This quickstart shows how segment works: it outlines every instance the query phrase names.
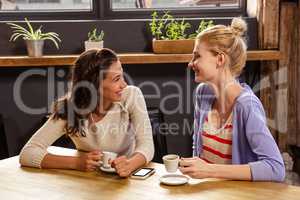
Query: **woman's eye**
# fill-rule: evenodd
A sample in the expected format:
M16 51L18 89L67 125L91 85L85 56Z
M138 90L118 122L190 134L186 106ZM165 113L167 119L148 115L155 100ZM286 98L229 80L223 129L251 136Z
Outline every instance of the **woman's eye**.
M113 80L114 82L118 82L119 81L124 80L124 76L117 76L119 77L115 77Z
M197 60L197 59L201 57L197 55L193 57L193 61Z

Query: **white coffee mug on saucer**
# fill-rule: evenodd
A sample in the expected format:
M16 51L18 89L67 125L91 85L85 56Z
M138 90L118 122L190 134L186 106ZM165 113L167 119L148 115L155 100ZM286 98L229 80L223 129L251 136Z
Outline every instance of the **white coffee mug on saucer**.
M109 160L114 160L117 156L117 154L113 152L105 151L103 152L101 153L103 153L102 162L102 166L105 168L111 168L111 165L109 164Z

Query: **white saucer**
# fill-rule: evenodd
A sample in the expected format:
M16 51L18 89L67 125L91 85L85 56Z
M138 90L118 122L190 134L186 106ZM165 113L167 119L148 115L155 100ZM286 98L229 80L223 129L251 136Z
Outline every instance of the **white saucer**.
M110 173L116 173L116 172L115 168L110 167L112 168L106 168L102 166L100 168L101 172L102 171Z
M183 175L177 174L168 174L161 176L160 179L159 179L162 184L171 185L181 185L186 184L189 180L189 178Z

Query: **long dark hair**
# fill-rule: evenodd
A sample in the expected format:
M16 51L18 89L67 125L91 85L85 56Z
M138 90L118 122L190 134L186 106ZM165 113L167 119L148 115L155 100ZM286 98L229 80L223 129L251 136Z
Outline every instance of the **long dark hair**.
M53 120L61 119L66 120L66 124L65 129L67 135L82 136L86 136L83 122L88 119L89 114L96 113L100 102L99 91L100 84L101 80L105 78L106 72L113 63L118 61L118 58L115 52L106 48L99 50L95 49L89 50L81 54L78 59L77 59L71 72L71 86L70 90L65 96L53 103ZM90 106L92 102L95 102L94 106ZM96 92L96 96L93 92L92 91Z

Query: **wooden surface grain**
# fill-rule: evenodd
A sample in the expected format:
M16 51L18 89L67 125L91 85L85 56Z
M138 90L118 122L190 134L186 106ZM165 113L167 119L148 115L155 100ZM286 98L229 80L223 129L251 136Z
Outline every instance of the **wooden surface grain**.
M267 50L275 49L279 49L279 24L280 0L256 0L257 10L258 32L258 40L259 48ZM276 98L278 95L276 88L277 88L277 83L278 61L274 60L269 60L261 62L260 77L260 99L264 107L266 114L267 119L269 120L268 125L273 137L277 140L278 136L277 117L276 107L278 98Z
M0 56L0 67L33 67L37 66L37 67L60 66L71 66L75 61L79 55L46 55L40 58L34 58L26 56ZM188 63L192 58L192 54L164 54L142 53L128 53L126 54L118 54L120 59L123 64L143 64L176 63ZM281 60L281 52L276 50L254 50L252 51L248 51L247 56L249 61L258 60Z
M18 162L18 157L13 157L8 159L0 161L0 174L1 180L0 189L1 199L11 199L16 200L20 199L33 200L48 200L69 199L76 200L82 199L86 200L113 199L129 200L148 199L166 200L167 199L189 199L193 200L197 199L218 200L237 200L270 199L275 200L280 199L285 200L299 199L300 193L300 187L292 186L280 183L262 182L232 181L213 179L201 179L203 180L190 179L188 184L181 186L168 186L160 184L159 179L161 175L165 174L165 170L163 164L152 163L148 166L155 167L157 173L145 180L136 180L128 178L121 178L116 175L99 172L82 172L71 170L60 170L54 169L50 170L21 167ZM67 155L76 155L76 151L59 148L55 148L49 151L53 153Z

